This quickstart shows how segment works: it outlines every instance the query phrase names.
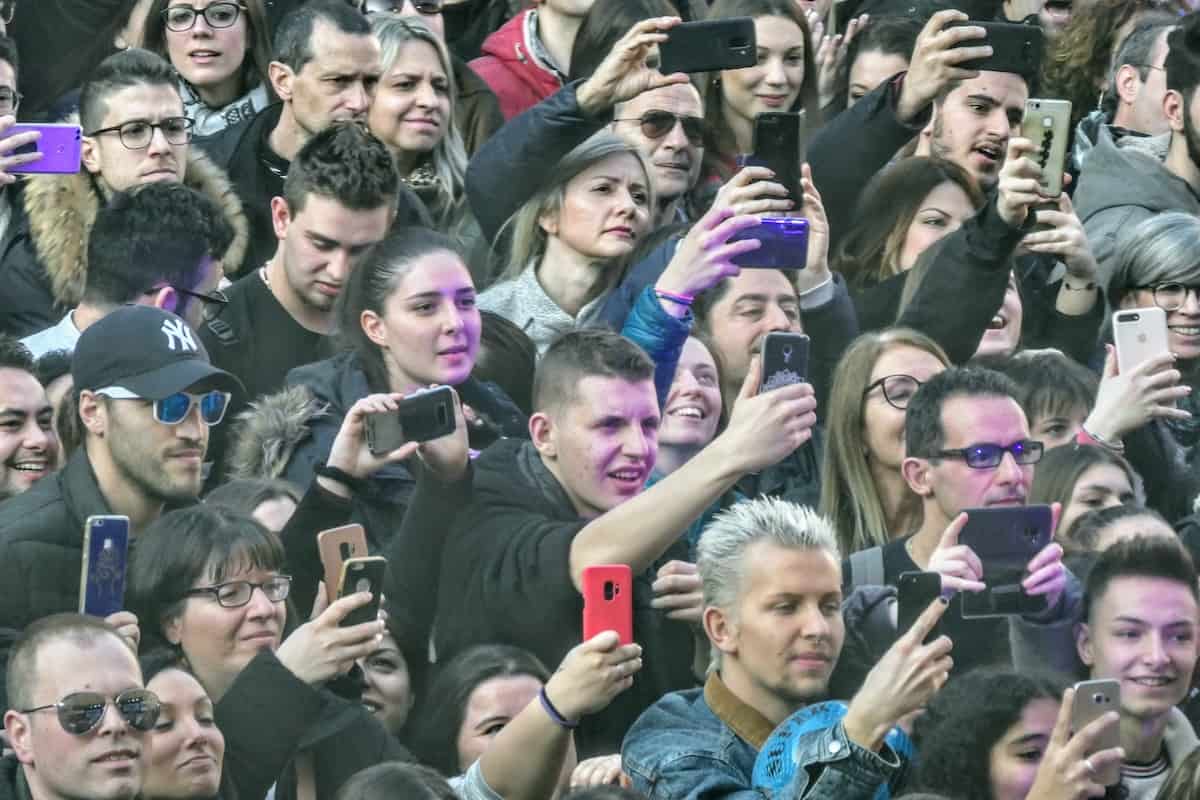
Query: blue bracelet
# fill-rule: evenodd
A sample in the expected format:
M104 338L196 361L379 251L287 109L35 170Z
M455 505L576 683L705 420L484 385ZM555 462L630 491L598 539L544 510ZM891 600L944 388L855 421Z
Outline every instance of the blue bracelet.
M549 699L543 686L539 692L539 698L544 709L550 718L557 724L562 727L569 730L579 727L579 721L571 721L565 718L554 706Z

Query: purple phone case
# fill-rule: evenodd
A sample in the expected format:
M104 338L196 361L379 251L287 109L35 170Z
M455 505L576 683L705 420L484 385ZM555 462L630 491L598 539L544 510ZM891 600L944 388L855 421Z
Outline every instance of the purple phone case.
M41 132L41 138L37 141L13 151L10 155L33 152L42 152L42 158L34 162L14 167L10 171L14 173L45 174L71 174L79 172L81 163L81 130L78 125L66 124L16 124L8 131L6 136L35 130Z
M740 267L788 270L801 270L806 267L809 229L809 220L799 217L764 217L758 225L743 229L730 238L730 242L757 238L761 244L758 249L733 257L732 261Z

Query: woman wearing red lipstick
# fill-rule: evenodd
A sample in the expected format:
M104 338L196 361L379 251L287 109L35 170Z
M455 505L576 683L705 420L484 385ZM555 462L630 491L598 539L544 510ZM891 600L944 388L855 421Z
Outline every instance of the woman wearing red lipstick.
M170 61L177 72L186 115L194 121L193 136L210 136L253 116L274 100L266 70L271 60L271 33L262 0L152 0L144 25L144 47Z

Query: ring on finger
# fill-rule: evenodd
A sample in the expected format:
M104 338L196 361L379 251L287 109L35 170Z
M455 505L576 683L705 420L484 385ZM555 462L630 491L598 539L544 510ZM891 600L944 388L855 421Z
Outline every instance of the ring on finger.
M1089 777L1095 778L1096 774L1096 771L1094 766L1090 760L1090 758L1084 758L1083 762L1088 772Z

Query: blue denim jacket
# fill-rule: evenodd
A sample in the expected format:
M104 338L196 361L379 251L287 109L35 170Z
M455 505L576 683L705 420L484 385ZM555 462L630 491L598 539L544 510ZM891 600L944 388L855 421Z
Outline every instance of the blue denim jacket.
M774 727L757 712L737 699L714 673L703 688L668 694L642 714L626 735L622 749L623 768L637 790L651 800L752 800L772 797L764 790L752 788L751 776L759 748ZM880 786L902 772L902 759L887 746L878 755L848 741L841 723L801 739L797 755L800 765L795 782L778 800L872 800Z

